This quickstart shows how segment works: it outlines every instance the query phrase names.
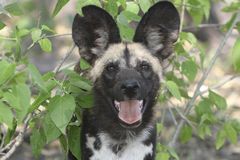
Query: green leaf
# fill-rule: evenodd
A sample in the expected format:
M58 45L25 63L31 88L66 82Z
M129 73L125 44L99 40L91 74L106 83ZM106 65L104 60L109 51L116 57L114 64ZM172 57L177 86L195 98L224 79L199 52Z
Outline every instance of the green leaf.
M23 14L23 12L21 8L20 7L19 3L15 2L17 3L12 3L4 7L4 9L10 13L11 14L15 16L18 16Z
M167 149L170 154L174 159L175 157L175 160L179 160L179 158L175 150L173 149L175 148L170 148L168 147Z
M13 123L13 127L10 129L9 127L7 133L6 132L5 139L4 140L5 144L9 144L10 142L13 138L16 133L17 126L17 122L14 118Z
M55 17L59 12L69 1L70 0L58 0L58 1L53 12L52 16Z
M161 153L157 153L156 158L156 160L169 160L170 158L170 154L167 152L159 152Z
M77 0L77 9L80 14L82 14L82 9L81 11L82 7L89 5L95 5L99 7L101 7L101 4L99 0Z
M46 25L42 25L41 28L42 30L47 31L53 33L55 33L55 31L47 26Z
M129 24L128 25L128 20L123 13L122 11L117 17L117 21L118 25L128 26Z
M207 20L208 18L209 20L210 6L211 8L210 0L204 0L206 1L200 0L199 2L201 3L202 7L201 7L203 10L204 14Z
M29 34L31 32L27 29L19 29L17 33L18 38L19 37L23 37Z
M126 11L129 11L133 13L138 14L139 12L139 6L135 3L137 2L127 2L126 5L127 3Z
M226 135L226 136L230 141L231 143L236 144L238 141L237 132L236 131L231 124L232 123L226 123L225 125L224 123L224 128Z
M151 4L150 0L138 0L138 2L141 8L144 13L148 11L148 10L152 4Z
M64 158L62 159L67 160L69 149L68 140L67 142L67 137L65 135L61 134L61 136L59 138L60 143L63 151L64 153Z
M126 41L131 41L134 35L134 30L128 26L124 25L120 23L118 23L118 26L120 30L120 34L122 38Z
M40 40L42 32L41 30L37 28L33 28L31 32L31 36L34 43L38 41L39 40Z
M236 13L232 15L230 19L230 21L229 19L226 23L221 29L222 32L227 32L233 24L233 23L236 18L237 14Z
M231 124L238 133L240 133L240 121L235 119L231 121Z
M235 43L233 48L232 49L232 59L231 57L233 65L235 70L239 72L240 72L240 38L238 38Z
M209 93L209 99L215 104L218 109L225 110L227 107L227 103L225 99L225 98L210 90Z
M123 16L128 20L128 22L134 21L139 22L141 19L141 17L134 13L129 11L123 11L120 13L124 15Z
M16 109L21 110L21 107L19 103L19 98L14 95L14 94L9 92L5 92L3 96L3 100L8 103L11 107Z
M180 34L180 38L181 40L185 40L194 45L195 44L197 43L197 40L194 34L189 32L181 32Z
M17 37L16 45L15 43L14 57L15 58L17 62L21 59L21 44L19 39Z
M53 80L49 80L51 81L46 82L46 86L47 92L43 91L41 91L37 97L36 97L34 102L32 104L29 110L29 112L31 112L36 109L44 102L50 97L51 97L51 93L52 89L54 89L57 84L58 83Z
M52 43L51 42L48 38L44 38L38 41L38 42L42 50L46 52L51 52L52 50Z
M240 2L233 2L228 6L225 7L221 10L224 12L235 12L240 10Z
M204 113L201 117L200 124L201 125L205 123L212 123L216 121L216 119L213 115L208 113Z
M212 112L212 109L211 109L213 105L209 99L205 98L203 98L195 108L195 111L198 117L200 117L205 114L210 114L211 116Z
M81 106L83 108L91 108L93 105L93 95L89 94L82 94L76 98L76 100L79 106Z
M212 136L211 131L209 126L205 124L201 124L200 126L199 124L198 131L199 132L197 132L200 138L203 139L204 139L206 135L211 136L211 134Z
M226 135L225 130L222 129L218 131L215 144L217 150L221 148L224 144L225 143Z
M29 64L28 67L29 72L31 76L31 77L33 80L42 90L47 91L46 87L41 75L38 70L33 64Z
M28 78L28 74L27 74L26 70L19 72L14 74L14 75L11 79L9 83L13 84L14 85L21 83L25 83Z
M8 80L12 77L14 76L16 66L15 64L11 64L6 61L2 60L4 61L0 61L0 66L1 70L0 75L0 86L2 85Z
M0 30L3 29L6 25L1 21L0 22Z
M117 1L115 0L108 0L107 2L106 9L114 18L118 13L118 8Z
M127 5L126 4L126 0L117 0L121 5L123 8L124 9L125 9Z
M91 66L87 61L82 58L80 60L80 67L82 70L86 70L90 68Z
M13 95L17 98L18 102L18 106L14 107L16 110L17 119L21 122L22 122L28 112L29 106L30 108L30 103L31 93L29 87L25 84L17 84L17 85L13 87L12 91Z
M192 17L193 19L193 23L194 21L195 25L199 25L202 21L204 16L204 13L202 8L204 7L201 3L201 1L197 0L192 0L187 2L189 2L189 5L193 6L197 6L197 8L193 7L187 7L187 9Z
M164 127L162 123L157 123L157 133L160 133Z
M35 125L35 128L33 128L32 133L30 138L30 142L32 150L34 156L37 157L40 155L41 151L44 146L46 142L46 138L44 133L43 130L40 129L39 131Z
M71 126L69 127L68 136L68 142L69 148L72 154L79 160L81 160L81 148L80 143L81 145L80 138L80 127L76 126Z
M1 101L0 102L0 123L5 123L11 130L13 127L13 114L10 108Z
M76 79L70 79L70 81L71 85L75 86L87 91L91 91L92 87L91 85L86 82L82 80Z
M75 102L73 97L69 95L65 95L63 96L56 96L50 100L49 107L48 107L51 119L62 133L65 134L65 131L66 127L70 121L72 117L74 110L75 112L75 106L76 108Z
M184 61L181 66L181 70L182 72L191 82L194 81L195 78L197 74L197 66L195 62L191 60L186 60L188 61Z
M172 95L179 100L181 100L181 95L178 87L176 83L172 81L167 81L166 84L166 86Z
M186 125L185 124L181 130L180 137L181 143L185 143L189 141L192 137L192 128L190 126Z
M47 144L48 143L54 140L60 136L61 134L61 132L56 126L50 117L50 114L46 114L43 121L43 128L46 139Z

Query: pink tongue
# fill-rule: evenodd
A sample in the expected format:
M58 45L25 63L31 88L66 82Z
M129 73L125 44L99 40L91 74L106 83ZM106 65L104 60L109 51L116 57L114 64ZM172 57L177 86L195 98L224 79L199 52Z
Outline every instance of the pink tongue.
M141 120L142 116L141 111L140 105L141 107L141 101L137 100L129 100L127 101L123 101L119 102L120 104L119 106L120 110L118 114L119 118L123 121L128 124L132 124L140 120Z

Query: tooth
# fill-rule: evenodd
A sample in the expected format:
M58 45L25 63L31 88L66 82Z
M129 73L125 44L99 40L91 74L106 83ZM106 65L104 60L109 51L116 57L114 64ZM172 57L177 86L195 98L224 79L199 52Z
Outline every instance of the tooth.
M143 107L143 100L141 100L140 103L140 109L144 108Z
M120 102L119 102L115 100L114 103L116 108L120 111Z
M115 100L115 102L114 100L115 105L119 105L121 103L119 102Z

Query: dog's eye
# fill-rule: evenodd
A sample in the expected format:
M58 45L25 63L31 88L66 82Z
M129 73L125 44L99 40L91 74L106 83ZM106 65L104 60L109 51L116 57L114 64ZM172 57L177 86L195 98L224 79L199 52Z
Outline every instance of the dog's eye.
M111 64L107 66L106 69L108 72L112 72L117 70L117 67L115 65Z
M142 63L140 66L142 71L143 70L146 71L150 69L150 65L146 63Z

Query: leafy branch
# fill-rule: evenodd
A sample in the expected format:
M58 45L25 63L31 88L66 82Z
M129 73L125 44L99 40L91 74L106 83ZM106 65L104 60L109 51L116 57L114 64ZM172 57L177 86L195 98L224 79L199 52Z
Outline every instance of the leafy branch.
M240 16L240 12L238 12L231 26L226 34L220 43L217 49L208 66L206 70L204 71L202 76L200 80L197 84L196 88L192 97L188 102L186 105L184 113L184 116L187 116L190 112L194 105L194 103L200 94L201 93L200 89L203 84L207 78L215 63L217 59L221 54L223 52L221 52L223 48L226 43L226 42L232 33L234 27L237 23L239 20ZM185 123L185 121L183 118L179 123L171 140L169 143L169 144L170 147L174 147L179 136L181 130Z
M17 148L18 147L20 146L23 141L23 140L25 133L27 130L29 122L30 121L32 116L31 115L30 113L25 120L22 127L19 132L17 136L7 144L4 148L0 149L0 153L4 156L1 157L1 160L6 160L14 153ZM7 149L7 153L6 151Z

